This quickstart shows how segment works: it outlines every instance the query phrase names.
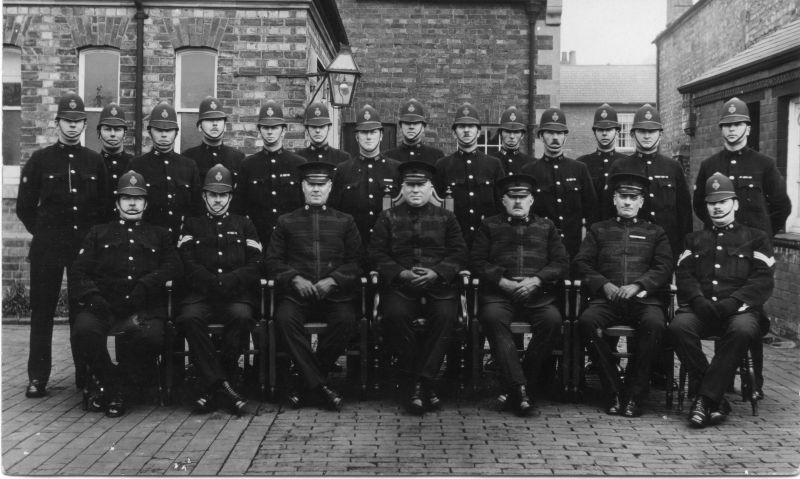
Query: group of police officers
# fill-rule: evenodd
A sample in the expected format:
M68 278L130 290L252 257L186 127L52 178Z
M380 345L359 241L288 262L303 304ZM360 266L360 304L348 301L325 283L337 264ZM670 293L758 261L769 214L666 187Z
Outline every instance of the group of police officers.
M333 410L342 408L342 396L327 384L327 377L351 337L358 310L359 279L369 268L379 271L383 335L407 376L406 408L416 415L442 407L435 382L451 342L459 305L456 277L466 267L480 282L478 312L512 408L520 416L537 414L531 397L562 332L555 291L564 279L582 279L588 299L579 318L579 331L599 372L609 414L639 416L647 393L651 366L666 334L689 373L695 399L689 422L698 427L720 422L731 411L723 394L748 346L756 348L768 325L763 307L773 288L772 234L783 228L791 206L775 161L746 146L751 124L746 104L734 97L723 105L720 126L725 149L702 162L695 182L694 211L706 226L692 233L692 198L681 164L658 153L662 130L658 110L646 104L637 111L630 131L637 151L628 157L614 151L620 128L616 111L606 103L597 109L592 126L598 150L574 160L563 155L569 131L564 111L550 107L542 113L537 133L545 149L539 160L519 152L527 127L514 106L502 112L499 129L502 147L495 158L478 148L481 123L477 109L468 102L458 107L451 127L458 147L450 156L423 143L427 124L424 104L412 98L399 107L400 146L381 153L383 129L378 110L368 105L357 111L355 133L359 151L355 158L327 144L332 122L325 104L310 103L303 118L310 146L293 153L282 146L288 123L280 104L270 99L260 108L257 125L264 148L249 157L223 143L228 116L219 98L202 100L197 123L203 143L180 154L173 150L179 127L174 107L161 102L152 109L147 127L153 149L135 159L123 150L128 123L119 104L104 107L96 129L103 148L99 154L79 145L87 119L82 99L71 92L60 99L56 116L57 143L34 152L22 170L16 214L31 233L31 320L28 397L44 397L50 373L53 316L65 268L68 275L72 351L79 388L93 375L103 388L89 400L89 408L115 418L126 411L125 381L151 367L163 346L167 280L175 282L178 308L174 323L187 339L201 385L193 408L208 413L222 400L234 414L246 412L247 400L238 393L237 364L255 321L258 279L264 275L276 281L274 316L281 339L294 360L302 381L289 387L288 402L298 408L312 394ZM616 324L634 325L637 357L622 385L603 328ZM520 363L510 325L514 320L530 322L534 335ZM314 351L302 325L312 319L329 323ZM669 325L665 312L674 273L680 307ZM713 335L721 338L710 365L700 347L700 339ZM211 322L225 324L220 356L206 329ZM117 366L112 362L106 346L107 335L117 336ZM438 196L453 197L453 212L431 200ZM422 336L413 323L421 313L428 321ZM385 211L383 197L403 198Z

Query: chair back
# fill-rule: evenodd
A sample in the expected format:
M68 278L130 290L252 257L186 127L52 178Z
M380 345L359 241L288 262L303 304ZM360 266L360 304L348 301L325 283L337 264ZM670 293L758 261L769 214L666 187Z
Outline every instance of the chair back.
M448 187L445 193L445 197L443 198L434 190L429 202L435 206L447 208L450 211L454 211L454 202L451 189ZM404 203L406 200L401 189L399 193L396 196L392 197L390 188L388 185L384 191L383 201L382 206L384 210Z

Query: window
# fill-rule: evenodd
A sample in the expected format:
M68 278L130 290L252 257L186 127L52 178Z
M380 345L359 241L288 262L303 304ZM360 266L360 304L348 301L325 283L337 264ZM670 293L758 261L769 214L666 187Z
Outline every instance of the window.
M2 73L2 89L3 93L2 102L3 117L2 144L3 166L18 166L20 162L20 145L19 141L21 124L21 49L13 46L3 46Z
M96 151L100 151L101 145L96 133L100 113L103 107L112 102L119 103L120 56L119 51L107 48L91 48L82 50L79 57L79 94L84 100L87 116L87 121L83 142L86 147Z
M502 143L499 131L499 125L481 125L481 130L480 130L477 144L478 150L491 156L495 156L500 151Z
M618 118L621 128L617 136L616 150L623 152L633 152L635 149L634 141L631 135L631 127L633 123L634 113L619 113Z
M180 130L175 146L176 151L193 147L202 142L202 136L196 127L199 114L199 103L208 96L216 96L216 86L217 56L215 51L208 49L186 49L176 52L176 91L175 104Z
M792 211L786 223L786 231L800 234L800 162L796 161L788 161L786 166L787 192L792 204ZM800 157L800 96L790 99L788 107L789 111L788 116L788 138L787 159L795 159Z

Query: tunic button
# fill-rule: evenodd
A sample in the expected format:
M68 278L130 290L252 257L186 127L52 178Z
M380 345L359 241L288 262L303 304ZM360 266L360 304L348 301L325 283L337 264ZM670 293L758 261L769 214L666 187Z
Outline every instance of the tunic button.
M558 165L554 165L554 169L558 169L559 168Z
M717 297L716 296L712 296L711 299L711 300L716 302L717 301Z
M732 164L736 164L736 160L732 160L731 163Z
M474 192L470 191L469 194L469 196L474 196Z
M729 179L731 180L735 180L735 176L730 176Z
M271 178L275 179L273 178L276 178L276 176L277 175L273 174L272 173Z
M133 279L132 276L128 276L127 278L128 280L132 280Z
M217 153L216 152L212 152L212 155L216 157L217 155Z
M74 225L73 228L75 230L79 229L78 228L77 225Z
M112 161L112 164L115 165L117 164L117 161L113 160L115 161Z
M559 216L559 220L563 220L564 219L563 216Z
M218 273L222 273L223 271L222 267L221 269L220 267L218 270Z
M172 179L171 176L167 176L166 178L168 181Z
M76 171L74 170L70 170L71 175L72 174L76 174Z
M470 226L470 230L473 231L474 231L475 227L474 229L474 226Z
M556 181L556 185L560 185L562 183L560 181Z
M277 161L275 159L271 159L271 163L275 163Z
M469 177L468 175L469 179L473 179L474 178L473 175L469 175Z
M374 181L373 178L369 178L368 180L370 183Z
M374 212L370 211L369 213L370 215L374 215Z
M132 232L132 228L128 228L128 232Z
M77 206L73 206L73 210L76 211L78 210L78 207Z
M712 284L715 285L719 284L718 283L718 281L716 280L712 280Z
M651 165L652 163L651 159L650 161L649 159L647 162L648 165Z
M471 214L475 213L474 212L474 209L470 209L469 212Z
M651 211L651 216L655 216L655 212L653 211Z
M648 195L652 198L655 196L653 195L655 194L651 193Z
M173 212L172 211L168 211L169 216L170 215L173 215Z
M410 151L410 155L413 156L416 154L412 151L411 153Z
M222 234L218 234L218 237L221 238L224 236Z
M276 191L273 190L271 193L274 197L277 193L276 192Z
M466 164L467 162L467 164L471 164L471 160L467 160Z
M167 197L169 199L170 199L174 196L172 194L168 194Z
M77 193L77 189L73 188L72 191L73 193Z
M131 239L130 238L129 243L133 244L134 242L135 241Z
M275 213L277 213L277 209L275 209L273 208L272 212Z
M221 252L220 250L218 253L219 256L222 256L223 254L222 250Z
M368 164L367 167L371 169L373 166L372 164Z
M716 249L718 250L722 250L722 246L717 246Z
M720 269L721 268L720 264L716 264L713 266L717 269Z
M74 154L71 153L69 154L68 155L69 158L74 158Z
M608 163L608 159L605 159L604 157L603 161L604 163Z
M370 199L374 198L373 194L369 194L368 196Z
M559 197L557 200L558 203L561 203L562 201L561 197L560 199Z
M131 256L128 257L129 261L133 261L134 258Z

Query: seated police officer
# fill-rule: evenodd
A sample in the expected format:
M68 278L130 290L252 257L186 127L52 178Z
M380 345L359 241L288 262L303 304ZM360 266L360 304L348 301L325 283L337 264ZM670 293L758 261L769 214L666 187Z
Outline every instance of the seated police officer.
M255 288L262 265L262 248L253 224L248 218L228 212L233 196L233 174L220 163L209 169L205 177L202 196L207 210L206 214L187 218L183 226L178 247L184 264L187 293L181 302L180 313L176 321L177 328L186 336L193 362L198 370L202 384L202 392L195 402L194 408L197 413L210 412L214 407L212 396L215 391L227 399L234 414L242 414L246 401L236 392L231 384L238 378L238 359L244 346L248 344L250 331L254 325L257 300ZM221 361L216 356L216 350L208 333L208 326L211 322L224 324Z
M440 369L458 313L458 295L454 280L458 272L467 263L467 248L454 213L429 203L432 195L435 167L425 162L411 161L399 165L404 202L381 213L374 227L369 249L369 259L380 275L384 320L381 326L393 350L400 357L402 370L410 374L412 389L408 404L411 413L422 414L426 408L437 409L441 407L441 402L432 385ZM413 323L421 315L427 319L426 338L417 338Z
M661 340L666 328L665 308L666 297L658 292L666 289L672 274L672 255L667 236L662 227L636 217L644 201L642 193L649 183L648 178L632 173L619 173L611 177L610 183L614 189L613 202L617 212L617 217L595 223L590 227L575 259L575 265L587 288L591 303L580 316L578 325L581 336L587 343L594 362L600 366L600 378L604 393L609 399L607 413L612 415L621 414L627 417L640 417L648 387L651 365L659 350ZM626 324L635 327L635 347L636 355L627 375L624 396L626 401L622 407L623 391L609 345L602 336L603 329L617 324Z
M690 394L693 390L696 394L689 420L691 425L702 428L707 425L722 422L731 410L724 396L727 385L731 383L737 368L751 343L759 340L768 324L763 308L774 287L774 258L769 236L771 232L743 225L736 220L736 212L739 206L733 182L721 173L716 173L707 180L705 187L705 201L711 223L702 230L687 234L685 241L685 249L678 259L677 280L679 309L668 330L681 363L686 365L690 380ZM710 365L701 347L700 339L712 335L720 336Z
M150 370L137 371L136 365L153 365L156 357L163 349L163 323L167 316L165 288L166 281L177 279L182 273L181 262L168 230L142 221L142 216L147 206L147 191L143 176L130 170L120 178L117 188L117 206L119 218L107 224L95 226L89 231L70 273L71 295L77 310L71 336L78 355L87 363L105 391L105 395L95 396L90 405L90 410L103 411L110 417L120 417L125 411L125 400L121 386L135 372L150 374ZM116 335L118 367L114 368L106 344L108 334Z
M318 395L330 410L340 410L343 403L341 396L326 384L327 374L347 345L357 320L357 288L362 271L359 265L363 254L362 241L353 217L325 205L331 190L334 165L326 162L308 162L298 167L305 202L304 206L280 217L271 238L266 256L267 271L275 280L277 291L277 303L275 317L277 327L302 377L306 391L311 391ZM327 322L327 327L319 339L316 356L303 324L311 318ZM302 393L298 390L289 392L288 401L295 408L303 403Z
M554 302L555 298L550 289L557 282L568 276L569 262L566 250L552 221L534 215L531 210L535 180L528 175L512 175L499 180L495 185L507 213L484 219L473 244L470 269L480 278L482 284L478 317L490 342L493 356L509 391L513 407L519 416L526 416L535 412L526 388L526 381L530 386L536 383L560 336L562 317ZM528 322L533 326L533 337L528 346L522 366L518 360L517 349L510 327L513 320Z

